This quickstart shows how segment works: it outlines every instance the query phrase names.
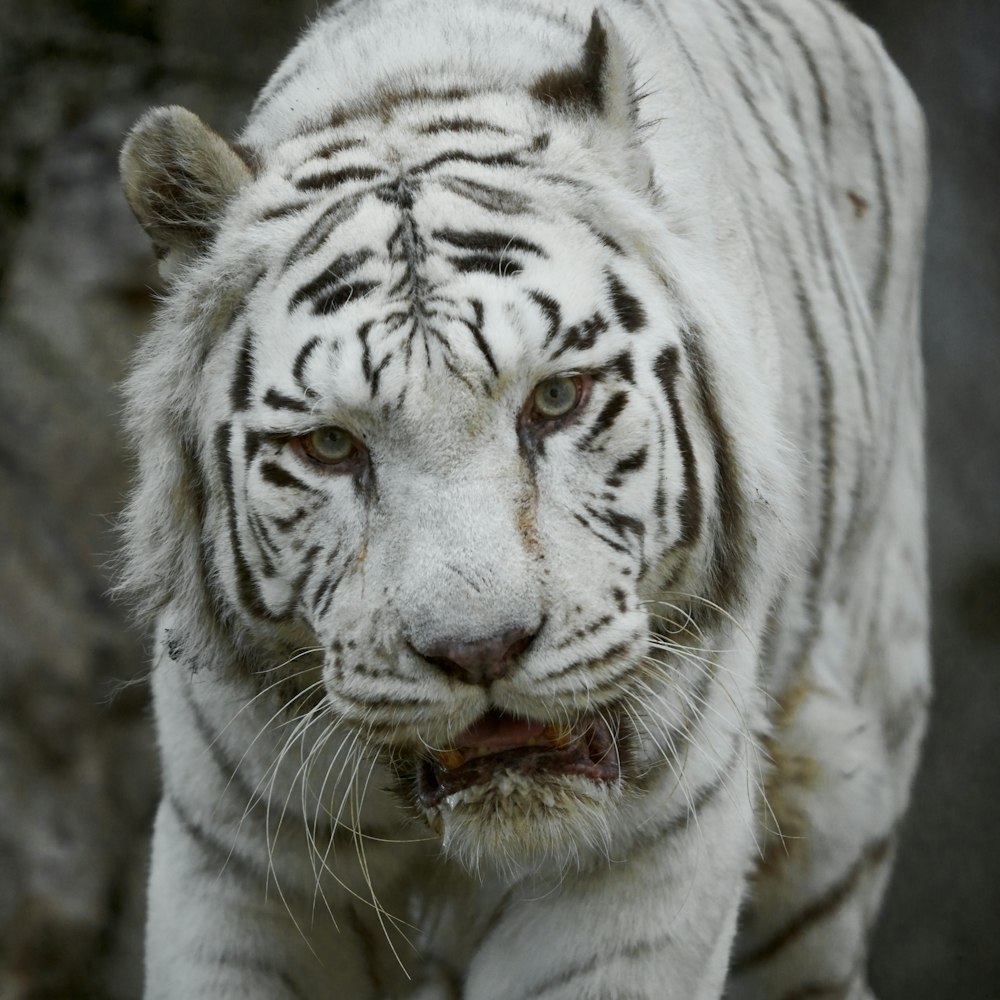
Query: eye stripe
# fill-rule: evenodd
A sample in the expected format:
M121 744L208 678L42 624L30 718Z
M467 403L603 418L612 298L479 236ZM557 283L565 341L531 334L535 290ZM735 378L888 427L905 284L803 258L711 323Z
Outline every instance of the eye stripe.
M308 413L311 409L306 403L297 399L285 395L279 392L275 388L270 388L265 395L263 401L266 405L273 409L282 409L300 413Z
M301 480L294 476L281 466L274 462L264 462L260 468L260 473L263 479L275 486L281 488L291 488L303 491L310 492L310 487Z
M587 434L580 443L580 448L589 448L596 439L611 428L628 403L628 394L623 391L617 391L607 400L595 419Z

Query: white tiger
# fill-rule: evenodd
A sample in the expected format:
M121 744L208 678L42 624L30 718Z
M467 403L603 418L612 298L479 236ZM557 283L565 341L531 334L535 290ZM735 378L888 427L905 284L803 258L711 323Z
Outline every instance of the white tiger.
M599 10L558 0L343 0L315 23L261 94L239 143L230 145L183 108L158 108L139 120L121 155L126 197L158 249L169 290L128 382L129 427L140 465L125 524L124 585L158 621L153 679L164 782L150 873L146 998L423 998L427 1000L626 1000L867 998L866 955L920 743L929 688L918 326L920 253L927 183L922 115L872 33L826 0L608 0Z

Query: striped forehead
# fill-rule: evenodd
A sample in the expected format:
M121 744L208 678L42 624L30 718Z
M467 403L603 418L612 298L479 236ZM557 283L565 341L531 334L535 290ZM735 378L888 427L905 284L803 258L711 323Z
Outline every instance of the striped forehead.
M644 323L643 310L608 263L608 248L577 223L568 228L538 220L523 226L509 219L481 218L465 211L461 226L451 225L457 196L439 189L416 199L407 214L374 195L318 247L281 267L256 289L247 314L255 328L253 351L267 370L285 369L303 388L321 365L359 369L373 397L384 387L389 368L400 364L411 374L415 365L440 374L466 372L494 377L527 354L540 365L596 343L597 335L617 321L634 330Z
M646 326L645 310L622 278L626 258L614 241L565 206L579 204L580 196L566 197L574 182L540 163L548 140L446 108L431 116L416 116L392 137L406 153L388 147L385 130L329 129L299 140L273 161L259 201L255 239L271 266L252 294L234 382L243 392L305 410L312 400L344 396L397 399L420 377L455 377L473 389L514 371L538 378L574 364L582 351L601 355L600 334L616 323L632 335Z

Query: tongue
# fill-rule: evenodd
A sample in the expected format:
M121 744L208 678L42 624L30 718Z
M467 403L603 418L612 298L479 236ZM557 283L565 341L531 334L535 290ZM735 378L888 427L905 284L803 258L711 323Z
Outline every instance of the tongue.
M526 745L530 740L541 737L545 728L544 724L515 718L498 712L490 712L460 734L455 741L455 747L461 749L470 749L475 748L492 753Z

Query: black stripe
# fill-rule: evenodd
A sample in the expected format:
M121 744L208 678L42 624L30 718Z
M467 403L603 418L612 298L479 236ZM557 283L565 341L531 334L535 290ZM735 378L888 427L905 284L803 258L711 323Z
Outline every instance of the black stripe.
M242 798L245 808L249 807L259 799L256 790L248 783L239 769L243 759L235 763L223 752L222 733L218 731L209 723L195 699L189 684L185 683L183 687L184 698L191 715L196 730L214 766L220 773L227 786L232 785L238 795Z
M377 102L363 106L365 115L379 114L387 124L390 120L394 111L403 104L436 102L441 103L460 101L472 96L472 92L460 86L449 86L438 89L434 89L424 86L415 86L407 90L396 91L384 90L379 92Z
M812 261L819 260L812 230L808 223L809 214L806 210L806 198L803 188L799 183L800 177L793 169L792 159L779 142L777 133L761 110L754 87L750 84L733 61L729 60L729 71L751 117L756 124L758 133L764 140L776 159L779 171L792 196L796 217L801 223L799 230L806 244L807 258ZM797 98L791 90L791 114L797 121L801 132L801 116L797 109ZM751 71L758 68L752 57L752 52L745 53ZM738 135L731 117L727 116L734 135ZM815 202L817 195L814 184L809 186ZM715 39L719 41L713 29L709 27Z
M253 378L253 333L249 328L245 334L238 356L236 367L230 389L230 401L235 410L240 411L246 410L250 404L250 395Z
M534 254L543 258L547 257L545 251L535 243L511 234L486 230L459 231L451 229L439 229L432 232L433 238L459 248L474 251L486 251L498 254L503 254L513 250Z
M326 316L331 315L352 301L362 298L378 287L379 283L374 281L356 281L351 283L341 285L313 302L313 314Z
M452 256L448 258L450 264L460 273L481 273L493 275L504 278L515 276L523 272L523 266L515 260L505 256L486 254L474 254L465 256Z
M306 552L302 558L302 569L291 583L288 600L286 604L286 615L290 616L299 604L307 579L311 574L317 557L322 549L321 544L313 544Z
M402 212L407 213L412 212L414 206L415 192L415 186L407 175L404 174L393 180L378 186L373 192L378 199L397 208Z
M370 385L372 376L371 353L371 349L368 336L374 324L374 320L368 320L360 325L356 330L356 334L362 346L362 353L361 364L363 377Z
M781 929L762 944L734 961L732 968L737 973L766 962L794 943L815 924L831 917L849 900L866 873L888 860L891 854L895 838L893 833L868 844L857 860L841 878L790 920Z
M245 610L256 617L269 618L274 617L263 601L253 574L246 560L239 537L238 522L235 499L235 486L233 469L229 451L232 434L231 424L223 423L217 429L215 439L217 462L224 488L230 543L236 577L237 595Z
M820 260L830 262L825 275L831 283L836 297L858 375L859 389L867 420L871 418L870 389L861 360L857 342L858 326L851 321L844 286L840 276L839 257L833 252L826 216L815 190L811 202L814 225L820 240ZM764 37L779 64L782 56L770 34L765 31L743 0L735 0L746 18ZM809 51L794 24L785 13L771 10L772 15L778 16L797 40L804 53L809 57L811 68L816 71ZM806 128L795 89L789 89L789 103L799 134L805 134ZM823 142L825 150L829 155L829 107L821 107L821 118L825 114ZM810 259L813 259L811 233L807 225L808 217L803 214L801 219L810 249ZM818 166L807 147L811 165L817 176L824 174L824 168ZM797 192L796 203L804 211L805 199L801 192ZM847 56L841 45L841 56L848 67ZM869 107L868 121L870 125L871 116ZM874 136L870 135L870 140L874 144ZM817 86L822 87L817 78Z
M273 388L269 388L262 401L272 409L285 410L301 413L308 413L311 409L307 403L292 397L285 395Z
M338 199L324 210L287 254L282 270L286 270L294 263L316 252L325 245L328 238L338 226L350 220L357 212L367 197L367 193L362 191Z
M287 438L285 434L277 434L267 431L244 428L244 464L249 467L258 454L262 446L266 443L270 444L277 449L283 446Z
M532 210L531 200L525 194L497 187L462 177L441 178L439 183L454 194L492 212L505 215L523 215Z
M261 214L260 221L265 222L283 219L299 213L305 209L313 206L314 202L311 199L273 207Z
M299 490L312 492L311 488L305 483L290 473L277 463L268 461L261 464L260 469L260 474L263 479L273 485L280 488L293 488Z
M312 602L314 614L322 618L328 611L337 589L345 574L341 573L338 577L328 573L317 589Z
M677 380L679 373L679 350L672 346L664 349L655 362L654 371L668 401L684 473L684 491L678 503L678 515L681 527L680 545L690 545L697 538L701 528L702 504L700 485L697 476L697 465L693 447L683 414L677 390Z
M624 381L630 383L634 384L635 378L634 365L632 356L628 351L624 351L610 360L607 364L597 371L593 372L594 376L598 377L606 372L611 372Z
M304 508L299 508L287 517L271 517L272 523L282 532L286 532L303 519L309 512Z
M609 430L614 424L628 403L628 393L620 390L616 392L606 401L583 439L579 443L580 448L589 448L597 438Z
M821 210L818 200L814 204L816 215L816 227L819 237L822 260L829 262L827 274L831 282L838 305L842 324L847 337L857 377L858 387L864 412L866 423L870 425L872 421L871 385L868 372L862 361L858 340L864 337L865 323L857 320L857 313L852 317L846 289L841 274L842 252L835 252L833 248L826 214Z
M868 294L868 298L876 324L881 318L889 275L893 234L890 196L885 162L874 119L874 110L867 88L859 82L865 80L866 76L849 50L842 33L836 15L820 3L817 8L824 16L843 62L846 79L855 85L854 93L863 109L861 117L867 135L869 148L872 154L877 192L876 204L878 211L879 241L879 258Z
M784 10L764 0L759 0L768 14L782 22L805 62L812 81L825 158L829 160L831 148L831 115L828 94L812 50L804 38L798 26Z
M733 738L729 755L724 763L709 781L698 787L682 813L667 820L663 825L649 824L642 827L641 838L636 840L636 846L629 857L633 864L649 852L662 853L664 841L688 830L697 820L700 813L716 800L725 787L726 782L742 759L742 738L738 736ZM677 775L666 767L664 779L676 783ZM682 739L686 748L676 747L681 754L687 753L686 745L689 741L688 737L675 734L675 738Z
M543 293L536 291L529 291L529 296L541 309L548 323L548 328L542 346L547 346L558 334L561 324L561 309L556 301Z
M640 470L645 467L648 456L648 449L644 446L636 451L617 462L612 471L605 479L607 485L614 488L620 487L624 477Z
M637 471L643 468L647 462L648 452L647 448L643 446L635 452L619 461L614 468L613 475L619 476Z
M586 668L593 671L601 668L629 653L632 645L626 641L614 645L598 656L572 662L565 666L553 672L544 675L540 680L548 681L560 678L574 671ZM596 692L588 687L588 695L593 698Z
M362 140L355 138L343 138L331 142L321 147L312 154L310 158L328 158L346 150L358 148L364 145Z
M617 536L623 539L630 533L641 539L645 536L645 526L640 520L611 509L601 513L585 503L584 508L590 516L611 528Z
M206 827L194 820L174 793L167 789L162 800L172 811L176 819L193 843L198 846L216 876L228 870L237 878L248 883L258 882L263 885L266 874L266 869L257 865L254 860L236 850L235 844L228 846Z
M588 350L595 344L599 335L608 329L607 321L600 313L596 313L591 316L572 326L566 331L559 346L551 355L551 359L555 360L568 350Z
M279 553L267 534L266 530L260 517L255 513L249 516L248 523L252 540L256 543L257 554L261 563L261 572L265 578L273 578L275 574L275 568L271 556Z
M353 181L359 181L374 180L383 174L382 168L374 166L354 166L325 171L295 181L296 189L303 191L311 191L335 188L343 184Z
M745 568L749 561L749 539L745 524L744 498L732 439L723 422L716 397L709 379L707 362L703 355L701 345L703 335L697 327L691 326L684 332L685 348L690 360L700 409L703 414L712 439L715 471L715 488L720 520L720 531L714 541L711 570L712 590L711 601L730 612L743 601ZM707 605L699 603L698 607L690 612L697 621L715 622L721 614Z
M625 555L630 555L629 551L627 547L597 531L594 527L588 520L578 513L574 513L574 518L592 534L611 549Z
M579 640L586 638L599 631L613 621L613 615L606 614L575 629L564 639L557 643L556 648L560 650L572 645ZM620 592L623 598L625 593Z
M417 131L422 134L435 134L446 131L471 132L487 132L505 135L509 134L507 130L493 123L482 120L463 117L446 118L442 117L420 127Z
M519 153L511 152L479 155L470 153L464 150L457 149L441 153L414 168L411 172L415 174L421 174L429 172L444 163L461 162L468 162L491 167L522 166L522 161Z
M364 291L358 292L359 296L374 287L374 282L349 282L349 276L374 256L374 251L368 247L352 253L339 255L318 275L298 288L289 301L288 311L291 312L304 301L311 301L314 305L314 312L332 312L331 304L347 289L347 297L342 301L347 301L355 294L354 285L364 286ZM326 308L320 308L320 301L324 304Z
M620 256L626 256L625 251L621 245L607 233L596 229L589 223L584 220L584 224L599 242L610 249L616 254Z
M286 87L304 74L306 70L311 68L312 60L300 59L298 63L279 77L268 84L254 103L252 111L255 114L276 99Z
M666 494L661 482L657 487L656 494L654 500L654 512L658 520L661 524L666 514Z
M320 344L321 340L320 336L314 336L308 340L298 352L293 362L292 375L296 384L305 395L314 397L315 393L306 384L303 377L304 369L313 350Z
M482 332L484 313L484 307L480 300L476 299L471 301L475 314L475 321L468 325L474 341L486 360L494 376L498 375L499 371L491 350Z
M819 533L809 566L807 604L811 620L799 659L799 668L803 669L821 628L820 595L829 558L832 550L835 496L834 477L836 465L836 449L833 376L830 363L811 302L806 292L802 276L797 267L792 266L792 273L796 290L796 299L811 348L817 384L819 409L818 416L820 434L818 464L822 477L822 488Z
M608 272L607 276L612 306L619 323L630 333L636 332L644 326L646 322L645 311L640 303L625 287L621 280L612 272Z
M676 24L671 18L668 11L664 11L662 21L669 31L677 48L681 53L687 68L697 82L703 93L715 102L700 64L693 56Z

